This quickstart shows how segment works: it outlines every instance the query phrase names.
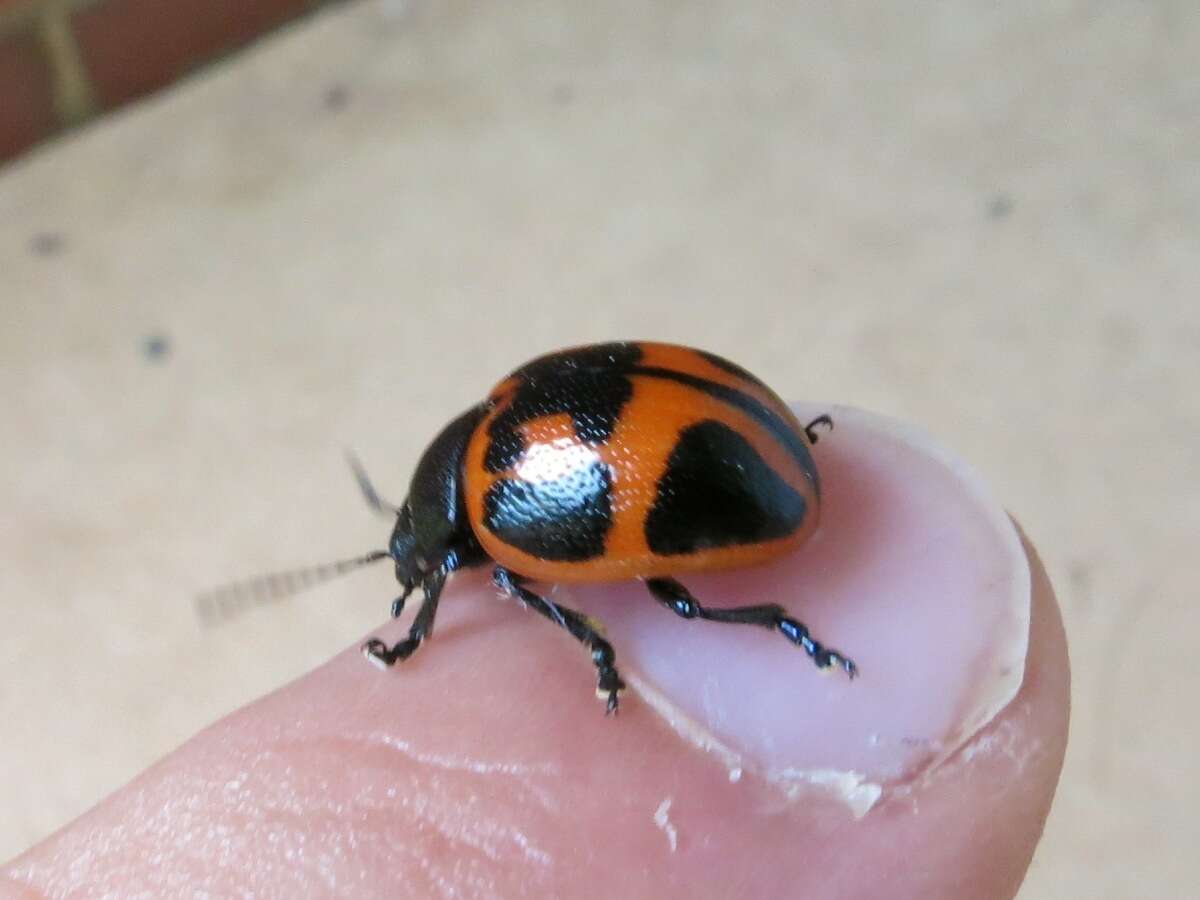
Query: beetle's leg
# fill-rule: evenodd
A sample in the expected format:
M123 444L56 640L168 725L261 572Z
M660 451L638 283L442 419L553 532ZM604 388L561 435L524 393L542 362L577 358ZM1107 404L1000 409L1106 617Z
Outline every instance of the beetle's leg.
M416 588L416 582L404 584L404 589L400 596L393 601L391 608L391 617L398 618L402 615L407 600Z
M493 582L508 594L520 600L528 607L536 611L567 631L590 650L592 661L598 672L597 694L607 702L606 713L611 714L617 712L619 701L618 696L625 686L615 666L615 654L609 642L602 637L593 623L585 616L573 610L553 603L524 587L520 576L498 565L493 572Z
M698 618L717 622L756 625L778 631L805 650L819 668L841 667L852 679L858 673L854 662L838 651L828 648L812 638L807 627L791 617L785 609L775 604L729 608L707 608L702 606L681 583L671 578L650 578L645 583L652 594L665 606L684 618L691 619Z
M815 429L817 425L824 426L830 431L834 427L832 418L827 414L822 414L808 423L804 428L807 437L812 444L816 444L819 437Z
M453 569L447 564L443 564L424 577L422 584L423 600L406 639L389 648L385 643L377 638L372 638L363 644L361 649L367 659L381 668L389 667L399 661L403 661L413 654L425 639L431 635L439 599L447 577ZM393 603L392 612L397 617L403 609L404 603L413 588L406 585L405 593Z

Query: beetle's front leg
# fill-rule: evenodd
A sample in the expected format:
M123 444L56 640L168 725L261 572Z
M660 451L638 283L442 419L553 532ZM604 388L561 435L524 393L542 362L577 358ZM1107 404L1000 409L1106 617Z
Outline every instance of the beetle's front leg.
M378 638L371 638L363 644L361 650L367 659L380 668L387 668L410 657L426 639L431 635L440 597L450 570L444 564L427 575L422 582L423 598L421 606L406 638L390 647ZM403 610L405 602L412 591L413 587L406 587L405 592L392 604L393 617L398 617Z

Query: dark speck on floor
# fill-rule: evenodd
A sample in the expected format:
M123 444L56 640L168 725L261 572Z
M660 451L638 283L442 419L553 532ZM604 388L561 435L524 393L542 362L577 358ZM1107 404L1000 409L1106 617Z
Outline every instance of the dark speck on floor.
M46 231L34 234L30 239L29 246L32 253L38 256L47 257L58 255L66 248L66 238L64 234L54 231Z
M336 84L329 87L325 92L323 98L323 104L326 109L333 112L339 111L343 109L348 105L350 98L350 90L344 85L340 84Z
M571 84L561 83L555 86L552 91L551 96L552 101L558 105L568 105L575 99L575 89Z
M153 363L161 363L169 354L171 348L169 338L162 334L151 334L142 339L142 353L146 360Z
M1009 195L1001 193L996 195L988 202L987 209L987 214L990 219L996 220L1005 218L1012 212L1013 206L1013 201Z

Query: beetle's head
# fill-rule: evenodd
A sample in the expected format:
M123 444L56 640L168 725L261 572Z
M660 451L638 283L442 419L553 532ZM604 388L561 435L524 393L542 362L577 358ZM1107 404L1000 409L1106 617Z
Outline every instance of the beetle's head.
M397 580L409 591L420 582L427 565L418 548L419 543L410 506L406 501L397 511L397 519L388 544L388 550L394 561Z

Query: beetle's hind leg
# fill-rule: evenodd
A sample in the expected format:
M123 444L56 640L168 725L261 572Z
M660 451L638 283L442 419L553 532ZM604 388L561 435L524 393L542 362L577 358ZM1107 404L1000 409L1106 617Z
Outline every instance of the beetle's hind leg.
M805 625L792 618L784 608L775 604L729 608L707 608L701 605L682 584L672 578L649 578L644 582L657 600L683 618L692 619L698 618L718 622L755 625L776 630L805 650L819 668L837 667L843 669L851 679L857 675L857 667L853 661L838 651L826 647L814 639Z
M523 586L523 578L503 567L497 566L493 574L493 582L504 591L564 629L589 649L598 675L597 694L606 701L606 714L616 713L619 705L619 693L626 688L615 666L615 654L609 642L602 637L594 624L585 616L576 611L551 602Z

